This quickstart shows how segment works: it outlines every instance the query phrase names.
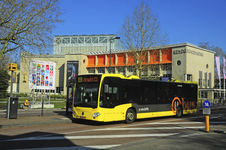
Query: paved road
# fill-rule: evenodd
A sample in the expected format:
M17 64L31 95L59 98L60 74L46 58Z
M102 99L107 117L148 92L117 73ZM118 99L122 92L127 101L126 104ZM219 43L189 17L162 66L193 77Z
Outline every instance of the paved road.
M136 121L132 124L126 124L121 122L107 123L99 123L87 121L79 121L75 123L67 123L63 124L38 126L4 129L0 129L0 141L1 149L46 149L50 150L55 149L108 149L159 149L163 150L168 149L214 149L225 149L226 138L226 134L210 133L204 132L205 128L204 116L200 113L189 115L182 118L169 117L148 119ZM210 118L210 128L216 128L220 126L225 127L226 125L226 114L224 109L220 111L214 111Z

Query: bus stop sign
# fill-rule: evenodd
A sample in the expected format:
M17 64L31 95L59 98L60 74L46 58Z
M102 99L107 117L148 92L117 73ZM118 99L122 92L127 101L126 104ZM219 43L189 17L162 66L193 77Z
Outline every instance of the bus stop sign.
M209 108L211 105L210 101L207 100L203 102L203 106L206 108Z

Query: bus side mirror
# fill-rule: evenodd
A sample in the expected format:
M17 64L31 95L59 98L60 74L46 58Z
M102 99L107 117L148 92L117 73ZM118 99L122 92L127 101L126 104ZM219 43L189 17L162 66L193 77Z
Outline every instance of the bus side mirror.
M108 93L108 85L106 84L104 84L104 93Z

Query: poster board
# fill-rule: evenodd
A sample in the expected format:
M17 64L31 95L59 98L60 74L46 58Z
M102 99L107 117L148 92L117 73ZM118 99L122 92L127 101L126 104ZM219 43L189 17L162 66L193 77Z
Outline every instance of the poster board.
M35 60L30 60L29 73L29 89L42 89L55 90L55 77L56 71L55 73L56 63L52 62L43 61Z
M67 61L67 86L74 86L75 83L78 75L78 61Z

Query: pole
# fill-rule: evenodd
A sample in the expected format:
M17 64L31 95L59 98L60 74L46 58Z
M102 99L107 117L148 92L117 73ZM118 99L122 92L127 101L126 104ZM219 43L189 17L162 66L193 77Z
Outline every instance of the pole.
M205 118L205 120L206 132L209 132L209 115L206 115Z
M13 71L11 71L11 86L10 93L10 97L12 97L13 84L12 80L13 76Z
M109 67L109 73L111 73L111 40L113 39L110 39L110 54Z
M225 77L224 79L224 100L225 98Z
M41 92L41 97L42 107L42 111L41 116L43 116L43 109L44 101L42 99L43 89Z
M221 100L221 78L220 80L220 86L219 84L220 90L220 96L219 94Z

